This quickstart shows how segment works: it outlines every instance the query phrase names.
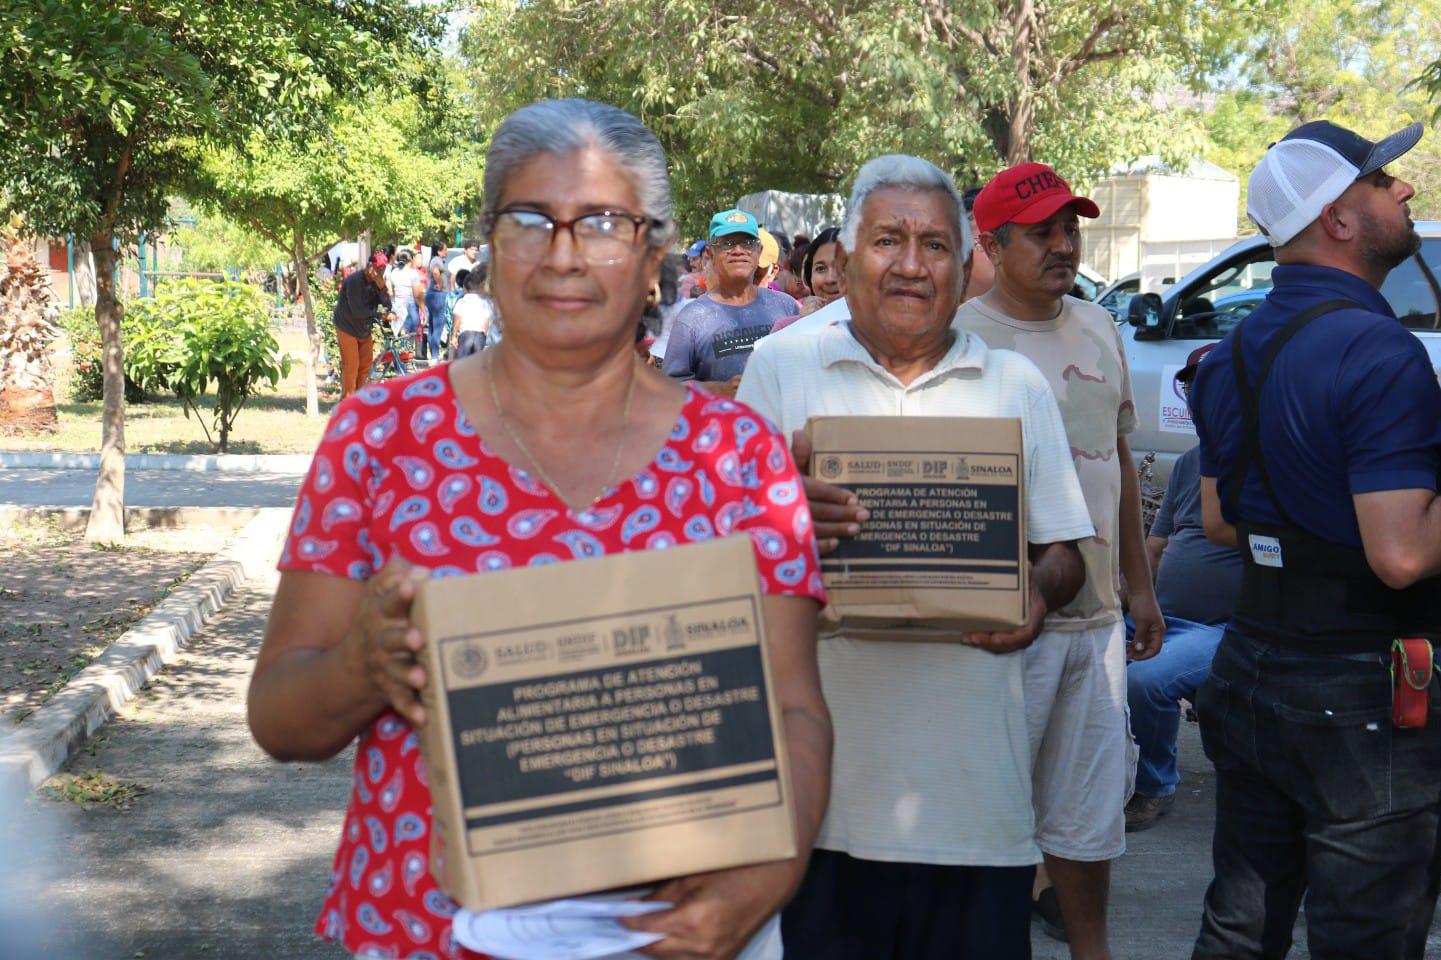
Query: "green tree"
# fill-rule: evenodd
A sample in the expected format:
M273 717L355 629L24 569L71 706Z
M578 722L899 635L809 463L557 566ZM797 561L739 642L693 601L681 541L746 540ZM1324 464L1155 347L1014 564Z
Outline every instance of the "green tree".
M866 158L897 149L926 156L966 180L981 180L1003 165L1040 157L1075 176L1084 177L1141 154L1161 153L1177 161L1194 155L1200 145L1193 116L1155 108L1153 98L1217 63L1230 33L1245 30L1261 0L1230 0L1201 4L1185 0L989 0L967 5L932 0L901 4L876 0L525 0L482 0L463 42L480 102L495 112L484 125L521 103L544 96L579 95L608 101L632 110L656 131L667 148L679 202L689 227L698 228L706 211L751 189L836 190Z
M1275 8L1274 15L1261 25L1235 60L1213 108L1202 118L1209 137L1208 158L1238 175L1244 183L1268 146L1294 127L1311 120L1326 119L1376 139L1411 122L1430 118L1433 96L1415 82L1441 54L1441 0L1415 0L1405 5L1388 0L1314 0ZM1416 218L1441 216L1441 139L1430 135L1396 165L1396 172L1416 186L1418 193L1410 205Z
M271 273L284 257L284 251L277 249L275 244L231 218L214 211L196 211L195 223L179 227L166 236L168 246L179 250L179 269L188 272L222 273L227 270L239 270L252 276Z
M420 110L412 98L390 98L338 104L326 128L304 139L253 134L243 145L206 151L191 190L206 209L225 212L268 241L292 264L304 309L310 348L306 360L307 414L319 416L317 377L321 347L309 279L310 261L342 236L354 236L367 228L383 236L419 236L448 225L466 157L462 140L438 141L428 124L447 111Z
M71 234L88 239L95 259L98 293L96 313L104 350L104 397L100 472L86 536L91 541L117 542L123 539L124 431L122 308L113 283L117 256L145 231L163 227L169 194L190 176L199 151L207 144L243 142L252 130L286 130L313 126L330 100L381 78L411 52L439 11L403 4L343 4L327 0L134 0L120 5L103 0L0 0L0 116L6 119L0 142L0 187L31 228L44 236Z

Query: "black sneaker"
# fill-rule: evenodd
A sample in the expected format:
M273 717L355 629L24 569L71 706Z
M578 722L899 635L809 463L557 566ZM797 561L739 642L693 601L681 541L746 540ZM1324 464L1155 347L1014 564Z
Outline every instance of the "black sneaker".
M1146 830L1155 825L1161 817L1167 813L1174 804L1175 794L1164 797L1151 797L1135 794L1125 807L1125 832L1138 832Z
M1064 919L1059 904L1059 900L1054 887L1047 887L1041 891L1039 895L1032 900L1032 914L1039 922L1044 933L1053 939L1064 943L1068 942Z

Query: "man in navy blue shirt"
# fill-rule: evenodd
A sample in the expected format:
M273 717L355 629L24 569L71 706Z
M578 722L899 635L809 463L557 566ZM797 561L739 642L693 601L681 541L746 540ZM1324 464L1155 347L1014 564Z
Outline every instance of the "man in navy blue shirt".
M1388 273L1420 247L1406 204L1415 191L1383 169L1420 140L1420 123L1375 143L1320 120L1298 128L1269 150L1249 179L1248 214L1277 249L1274 289L1265 301L1200 363L1193 386L1193 412L1200 440L1204 526L1213 542L1237 544L1245 564L1238 606L1197 700L1205 749L1218 773L1214 868L1193 960L1284 957L1295 915L1305 893L1310 947L1316 959L1422 958L1441 879L1441 716L1434 677L1429 690L1432 716L1411 727L1393 726L1392 646L1396 639L1441 630L1441 389L1420 341L1403 328L1379 290Z

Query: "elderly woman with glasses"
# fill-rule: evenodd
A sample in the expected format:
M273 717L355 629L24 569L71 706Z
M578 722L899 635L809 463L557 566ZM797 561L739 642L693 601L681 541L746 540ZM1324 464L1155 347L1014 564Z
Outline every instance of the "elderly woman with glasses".
M755 539L774 676L790 758L801 850L791 860L668 880L648 895L674 907L627 922L665 937L644 951L654 957L732 958L755 939L747 960L780 956L776 913L799 883L826 804L831 734L816 667L815 618L823 597L810 518L785 442L745 406L676 382L645 366L633 350L637 326L674 229L664 154L653 134L623 110L583 100L542 101L514 112L496 131L487 156L484 187L493 295L506 322L506 339L493 348L412 376L369 386L337 407L304 484L280 567L282 574L249 694L249 725L262 748L281 761L330 759L358 738L354 784L328 895L315 929L358 955L474 957L451 936L452 901L438 889L429 868L431 805L414 731L428 720L417 696L429 680L416 660L424 641L408 616L418 579L580 559L745 532Z

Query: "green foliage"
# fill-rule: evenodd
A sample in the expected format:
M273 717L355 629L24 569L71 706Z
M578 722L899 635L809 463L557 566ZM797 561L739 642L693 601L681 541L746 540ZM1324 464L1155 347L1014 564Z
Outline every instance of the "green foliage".
M103 375L99 331L96 325L93 309L83 307L61 311L59 321L69 345L71 356L70 395L75 402L92 402L100 399L103 385Z
M982 180L1006 164L1027 158L1047 160L1079 180L1141 155L1158 153L1178 163L1200 151L1198 124L1187 111L1157 109L1156 96L1176 94L1218 63L1232 37L1244 36L1264 0L1054 0L1045 4L992 0L969 4L857 0L482 0L463 40L482 128L491 129L508 110L541 97L575 95L612 102L633 112L655 130L667 150L683 227L695 234L711 211L754 189L840 191L863 161L883 152L904 151L928 157L967 183Z
M1313 0L1274 6L1273 15L1260 23L1230 72L1231 81L1204 122L1213 143L1207 157L1246 180L1267 146L1301 123L1327 118L1373 139L1392 132L1413 121L1430 120L1441 85L1441 0L1415 0L1405 5L1384 0ZM1393 172L1415 185L1418 194L1410 203L1415 218L1441 218L1441 141L1433 133L1393 166Z
M388 80L438 37L439 11L406 4L336 4L328 0L140 0L119 5L103 0L0 0L0 112L9 122L0 143L0 180L12 203L40 233L89 237L101 229L132 243L139 231L163 225L168 189L192 170L198 148L206 142L241 142L253 131L318 127L331 99Z
M101 342L93 308L78 307L62 311L58 319L70 347L71 363L69 386L70 399L80 404L101 400L103 389L103 374ZM125 382L125 400L131 403L141 402L144 398L142 386L132 378L127 362Z
M180 269L190 272L222 272L238 269L252 275L272 273L277 263L289 258L287 249L277 245L231 218L214 211L199 212L195 225L179 228L168 236L168 244L181 250Z
M271 326L266 296L249 284L185 279L170 282L153 298L134 302L127 316L127 337L131 345L126 368L148 390L170 389L199 420L218 452L225 453L234 423L247 399L268 383L273 390L290 370L291 358L281 353ZM201 412L201 404L210 404L210 424Z
M334 369L338 371L340 367L340 356L336 330L332 320L339 295L339 274L331 282L314 284L311 289L316 326L322 342L325 355Z
M309 258L339 238L370 229L377 235L413 237L432 232L450 223L457 182L471 151L458 141L424 150L426 116L409 99L386 99L337 104L324 129L300 138L256 132L239 145L206 149L187 186L209 213L223 212L293 260L297 253Z

